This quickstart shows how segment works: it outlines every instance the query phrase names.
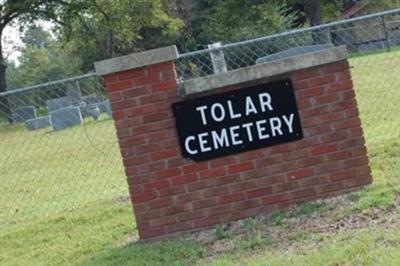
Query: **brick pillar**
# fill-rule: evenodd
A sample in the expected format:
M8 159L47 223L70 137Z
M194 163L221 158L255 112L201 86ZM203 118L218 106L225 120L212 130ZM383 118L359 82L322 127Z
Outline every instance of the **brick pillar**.
M302 140L227 156L197 163L182 157L180 150L171 103L181 101L174 64L177 54L175 47L167 47L95 63L97 73L104 78L112 110L140 237L145 239L212 226L216 224L285 208L304 201L331 196L350 191L372 181L364 140L348 64L342 49L337 48L266 64L255 65L251 68L228 72L185 82L189 93L190 85L195 92L210 86L209 94L224 91L243 89L254 83L264 84L270 80L288 78L292 80L304 134ZM217 85L218 90L210 91Z

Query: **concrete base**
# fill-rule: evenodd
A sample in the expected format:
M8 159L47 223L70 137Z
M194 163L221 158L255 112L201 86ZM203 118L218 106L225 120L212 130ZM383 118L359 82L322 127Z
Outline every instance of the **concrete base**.
M43 116L45 117L40 117L33 119L28 120L25 122L27 129L31 131L34 130L45 128L51 126L50 116Z
M77 125L82 124L83 120L79 107L68 107L60 109L50 112L50 118L52 126L54 131L57 131Z

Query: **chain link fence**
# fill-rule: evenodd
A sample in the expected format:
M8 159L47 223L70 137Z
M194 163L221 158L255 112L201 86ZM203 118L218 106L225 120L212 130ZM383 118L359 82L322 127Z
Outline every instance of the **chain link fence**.
M0 221L2 225L23 221L28 221L45 216L84 206L91 202L117 199L128 195L126 183L109 103L103 86L97 75L93 73L68 79L10 91L0 94L3 106L0 110L0 200L1 204L0 213Z
M0 226L27 221L81 207L93 202L126 199L128 192L113 122L110 116L110 108L102 83L95 74L88 74L83 76L0 93ZM349 59L375 180L381 185L398 187L400 172L400 9L310 28L301 29L251 40L223 45L213 45L212 48L180 55L176 62L177 69L180 80L195 78L233 70L268 61L302 52L334 46L345 45L350 55Z

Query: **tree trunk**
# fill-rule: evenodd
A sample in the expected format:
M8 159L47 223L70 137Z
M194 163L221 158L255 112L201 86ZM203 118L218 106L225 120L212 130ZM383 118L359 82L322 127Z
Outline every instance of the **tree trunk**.
M305 11L310 23L310 26L314 26L322 24L321 9L320 0L305 0Z
M304 6L306 14L308 18L311 27L323 24L323 22L321 14L321 5L320 0L305 0ZM328 44L332 43L331 40L330 28L323 28L318 30L314 30L312 33L313 43L316 44Z
M6 69L7 67L6 62L3 56L2 46L1 45L1 40L0 42L0 93L6 92L7 90L6 77ZM0 96L0 118L3 118L7 120L11 123L12 122L11 113L9 102L7 96Z

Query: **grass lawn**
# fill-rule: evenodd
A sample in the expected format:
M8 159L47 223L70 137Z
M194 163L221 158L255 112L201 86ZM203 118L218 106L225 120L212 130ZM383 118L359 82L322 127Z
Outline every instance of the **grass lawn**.
M139 244L130 204L121 196L128 195L112 122L106 119L56 133L43 131L27 132L21 127L5 128L0 126L0 231L0 265L226 265L400 265L400 54L400 50L377 54L357 57L350 60L374 177L374 185L342 198L301 205L295 209L275 214L269 217L259 217L237 222L176 240L155 243Z

